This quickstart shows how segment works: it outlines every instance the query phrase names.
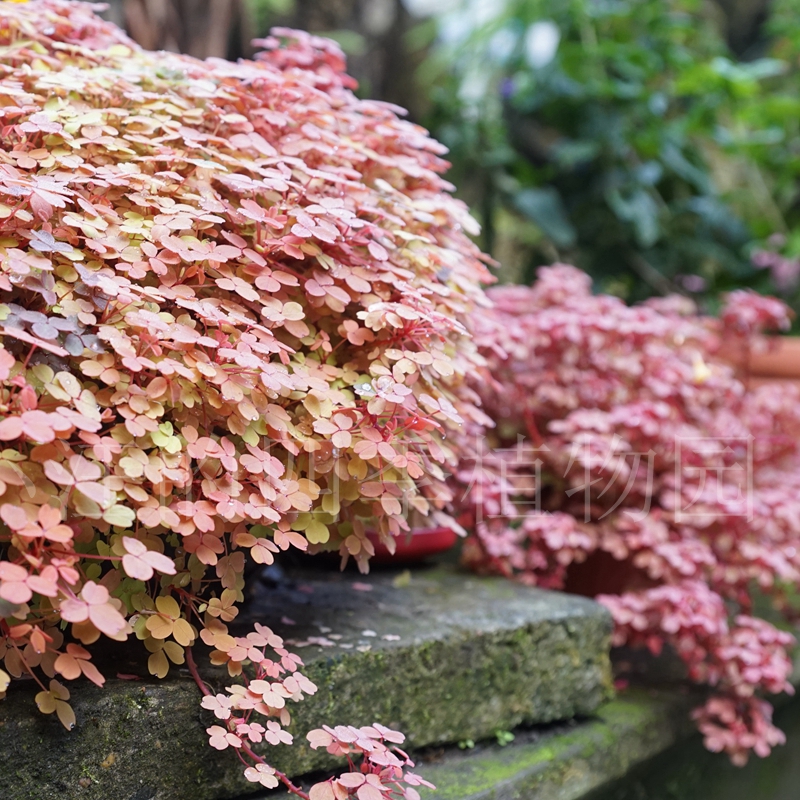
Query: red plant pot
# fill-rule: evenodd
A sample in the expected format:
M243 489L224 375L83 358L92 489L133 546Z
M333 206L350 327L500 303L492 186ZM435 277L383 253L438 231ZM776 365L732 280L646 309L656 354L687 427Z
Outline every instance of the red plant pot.
M742 376L754 378L761 382L767 382L763 379L800 380L800 337L788 336L768 336L768 347L762 351L747 351L737 344L723 346L718 355L733 365Z
M457 532L447 527L413 529L411 533L399 536L396 540L396 549L394 554L390 553L386 546L381 543L377 535L371 532L367 534L375 549L375 554L371 562L379 564L395 564L412 563L448 550L454 546L458 538Z

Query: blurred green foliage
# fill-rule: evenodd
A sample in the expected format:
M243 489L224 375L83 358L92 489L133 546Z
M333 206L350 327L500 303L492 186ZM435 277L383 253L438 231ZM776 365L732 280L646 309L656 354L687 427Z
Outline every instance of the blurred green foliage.
M279 22L281 18L295 12L295 0L244 0L244 8L250 20L252 29L256 36L261 37L266 36L272 26Z
M773 0L765 56L745 63L735 60L719 31L720 21L709 5L696 0L462 0L419 26L415 36L430 49L419 76L432 99L427 125L451 148L452 178L484 224L483 243L503 264L508 278L529 281L537 265L563 259L589 270L601 288L632 299L676 290L712 298L720 291L745 284L766 292L778 289L790 300L799 300L796 279L773 281L770 270L752 265L750 252L771 235L770 246L792 259L800 256L800 207L797 188L800 171L800 0Z

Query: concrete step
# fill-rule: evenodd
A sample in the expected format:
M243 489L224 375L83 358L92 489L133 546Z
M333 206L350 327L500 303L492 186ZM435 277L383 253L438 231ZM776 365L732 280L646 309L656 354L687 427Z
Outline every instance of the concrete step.
M436 791L425 789L421 794L424 800L584 800L596 789L624 776L633 768L691 736L695 731L688 712L699 700L677 690L665 691L636 689L627 691L618 698L599 709L591 719L553 726L547 730L518 731L515 740L506 746L484 745L468 751L451 751L439 759L423 761L415 771L438 786Z
M305 747L305 732L324 723L361 725L376 722L405 731L410 749L491 737L496 731L590 714L612 695L609 654L610 618L603 608L587 599L524 587L501 579L481 579L446 567L403 573L380 571L366 577L325 571L299 572L270 586L259 585L246 616L301 644L292 647L306 660L306 674L319 686L318 694L293 707L295 746L267 747L269 762L292 776L332 766L329 755ZM0 783L4 800L223 800L253 788L242 778L240 765L231 753L219 753L208 747L204 730L214 718L199 707L199 692L185 673L163 681L110 679L102 690L83 683L70 685L79 727L67 733L54 718L38 714L32 702L37 687L14 684L0 707ZM121 659L105 673L130 672L147 660L143 650L133 662ZM204 675L221 688L226 676L209 668Z
M690 709L702 702L702 692L684 687L665 689L633 688L599 709L590 719L517 732L514 742L503 747L487 743L463 752L451 749L441 753L423 754L415 771L436 784L437 791L422 790L423 800L679 800L796 800L800 783L800 762L796 756L800 733L800 699L779 698L776 723L787 735L787 745L776 748L768 758L751 757L745 768L732 765L726 755L707 751L689 716Z

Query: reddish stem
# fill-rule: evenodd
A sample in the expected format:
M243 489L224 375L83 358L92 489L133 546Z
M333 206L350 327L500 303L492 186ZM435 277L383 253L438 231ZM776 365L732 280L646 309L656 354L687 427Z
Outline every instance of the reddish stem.
M200 676L196 663L193 657L192 647L187 647L185 650L186 663L192 677L195 681L202 694L205 696L211 696L211 692Z
M72 552L52 550L52 555L60 557L71 557L76 556L83 559L121 561L123 557L117 556L106 556Z
M527 431L537 448L542 447L543 443L543 439L536 424L533 413L529 408L524 411L524 419Z

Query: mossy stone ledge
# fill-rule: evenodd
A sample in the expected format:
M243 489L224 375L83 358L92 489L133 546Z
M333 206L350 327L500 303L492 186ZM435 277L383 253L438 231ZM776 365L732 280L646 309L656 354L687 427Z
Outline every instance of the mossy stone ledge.
M365 724L377 722L405 731L410 748L483 739L520 725L551 722L593 713L612 693L609 653L611 618L600 605L583 598L524 587L499 579L478 578L447 568L433 568L406 575L383 571L366 577L340 573L302 572L268 586L260 583L241 623L261 621L294 642L324 642L293 648L306 660L306 674L319 686L318 694L292 707L294 746L267 747L269 762L292 776L336 765L327 754L313 751L305 744L305 732L322 724ZM0 708L0 784L2 800L223 800L251 790L233 753L211 750L204 730L215 718L199 706L200 693L185 671L159 682L143 675L144 650L131 661L128 654L104 665L108 684L101 690L84 682L70 684L79 727L68 733L53 716L39 715L32 700L37 687L17 682ZM200 666L207 680L220 691L228 681L225 672ZM141 680L123 680L112 676L138 670Z
M549 729L518 732L516 740L508 746L485 745L474 751L451 753L443 759L422 764L415 770L437 786L437 791L423 790L421 800L589 800L598 788L624 776L633 768L691 736L695 731L688 712L698 697L674 690L667 691L634 689L602 707L589 719Z

